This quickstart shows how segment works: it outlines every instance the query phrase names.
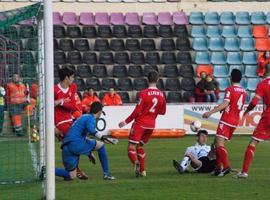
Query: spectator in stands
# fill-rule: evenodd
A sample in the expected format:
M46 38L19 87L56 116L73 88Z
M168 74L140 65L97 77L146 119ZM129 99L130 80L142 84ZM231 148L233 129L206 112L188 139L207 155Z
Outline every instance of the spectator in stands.
M4 114L4 97L6 94L6 90L5 92L4 86L3 88L0 84L0 136L3 136L3 130Z
M270 62L270 53L269 51L265 51L260 57L259 55L258 62L257 74L259 77L263 77L265 74L267 64L269 64Z
M102 100L102 104L105 106L121 105L122 105L122 100L120 95L115 92L114 88L110 88L109 90L110 91L106 93Z
M83 97L82 104L83 113L89 113L90 111L90 107L93 102L100 102L100 100L97 95L96 92L92 89L94 88L89 88L88 90L84 91Z

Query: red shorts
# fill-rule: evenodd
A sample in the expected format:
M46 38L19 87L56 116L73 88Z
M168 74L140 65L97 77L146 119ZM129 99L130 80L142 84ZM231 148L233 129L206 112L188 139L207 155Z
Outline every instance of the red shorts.
M155 129L147 129L143 128L140 126L134 123L132 126L131 130L130 131L129 138L129 142L139 144L139 143L146 144L148 143L148 141L154 130Z
M225 123L220 122L217 129L216 133L216 137L217 136L221 137L227 140L230 140L233 134L235 129L236 129L236 127L232 127L224 124Z
M260 141L269 140L270 138L270 121L269 117L265 117L263 116L260 120L255 130L254 130L252 138L258 141Z
M64 137L68 132L70 128L71 127L73 122L71 120L70 122L66 122L58 125L56 127L61 133Z

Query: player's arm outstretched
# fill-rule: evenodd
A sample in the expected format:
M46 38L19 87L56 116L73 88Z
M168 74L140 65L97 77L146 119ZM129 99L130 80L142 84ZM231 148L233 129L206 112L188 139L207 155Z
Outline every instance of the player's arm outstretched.
M225 109L229 106L229 101L225 99L223 102L223 103L220 104L210 111L209 112L205 112L202 116L204 118L208 118L213 114L217 112L223 111Z

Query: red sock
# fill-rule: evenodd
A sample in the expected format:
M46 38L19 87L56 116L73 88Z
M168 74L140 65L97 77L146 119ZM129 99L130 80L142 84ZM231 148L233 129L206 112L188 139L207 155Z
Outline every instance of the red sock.
M221 161L220 156L217 152L217 148L215 149L216 155L216 163L215 161L216 167L215 165L216 169L221 169L222 165Z
M141 172L145 170L145 155L146 155L144 150L141 146L140 148L137 148L137 153L138 159L140 163L140 170Z
M136 149L132 147L128 147L128 156L129 158L133 165L134 163L135 165L135 163L137 160L137 156Z
M217 147L216 150L216 152L219 158L221 163L222 163L223 167L223 169L225 169L229 167L228 154L228 153L225 147L219 146L221 147Z
M254 156L255 148L254 146L249 145L246 150L245 154L244 161L242 168L242 172L245 173L247 173L251 162L252 161Z

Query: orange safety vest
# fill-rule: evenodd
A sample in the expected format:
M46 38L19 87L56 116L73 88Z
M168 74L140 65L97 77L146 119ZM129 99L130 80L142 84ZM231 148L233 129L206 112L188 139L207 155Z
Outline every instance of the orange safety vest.
M20 83L16 84L12 82L7 84L7 102L10 104L18 104L26 102L26 86L22 83Z

